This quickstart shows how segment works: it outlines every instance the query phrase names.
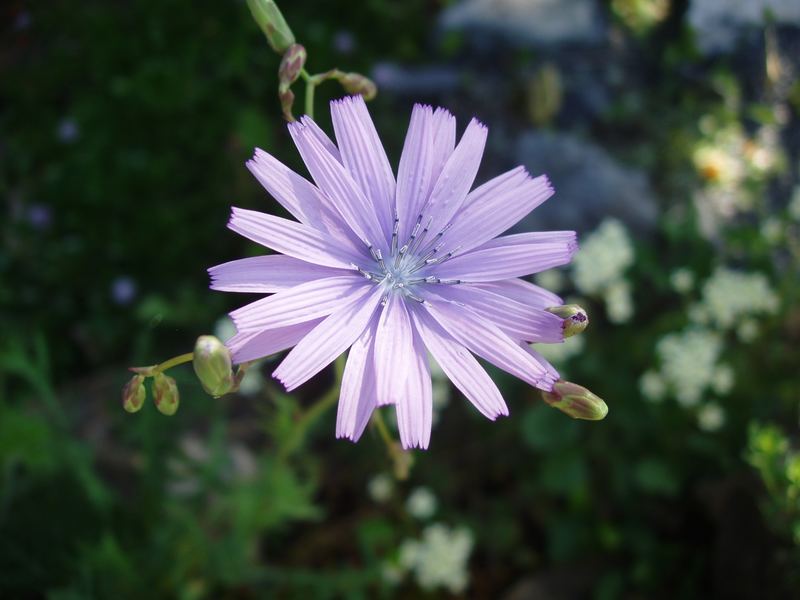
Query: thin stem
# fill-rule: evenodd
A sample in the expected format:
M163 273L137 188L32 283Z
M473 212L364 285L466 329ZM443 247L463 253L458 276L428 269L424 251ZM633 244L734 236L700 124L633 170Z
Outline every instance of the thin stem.
M390 452L393 452L395 442L391 435L379 410L375 410L373 413L372 418L373 423Z
M314 107L314 93L316 85L311 79L306 79L305 108L305 113L309 118L313 119Z
M168 370L173 367L189 362L193 360L193 353L191 352L174 357L155 366L154 371L155 372L161 373Z
M375 409L372 415L372 424L377 429L379 434L386 445L389 456L393 463L395 477L399 480L404 480L408 478L411 467L413 463L413 455L404 451L398 443L393 438L387 427L379 409Z

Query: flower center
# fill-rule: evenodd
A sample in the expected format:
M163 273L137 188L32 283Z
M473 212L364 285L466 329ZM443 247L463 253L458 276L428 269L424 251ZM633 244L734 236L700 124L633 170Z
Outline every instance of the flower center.
M422 277L421 271L448 261L459 248L459 246L447 252L442 252L444 244L441 239L452 224L447 225L434 235L429 235L432 218L428 218L426 226L422 226L424 216L420 213L408 239L403 245L398 245L399 217L395 214L390 256L384 257L382 251L371 244L366 243L368 249L375 262L373 269L367 270L354 266L364 277L386 288L382 303L387 301L389 293L400 293L412 300L422 303L424 299L415 294L415 287L424 284L445 284L450 285L462 283L458 279L443 280L431 274Z

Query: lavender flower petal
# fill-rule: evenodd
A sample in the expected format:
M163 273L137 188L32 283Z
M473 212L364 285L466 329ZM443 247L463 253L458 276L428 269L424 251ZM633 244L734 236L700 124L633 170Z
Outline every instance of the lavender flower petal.
M334 129L344 165L365 194L371 201L387 239L391 236L394 218L395 178L389 162L362 96L350 96L331 103L331 113Z
M444 330L439 323L423 310L415 310L413 314L415 326L426 346L449 379L483 415L492 420L500 416L508 416L508 409L500 391L483 368L467 349Z
M283 383L287 391L291 391L315 375L351 346L364 330L378 305L382 295L380 290L369 287L355 294L352 300L330 315L296 345L272 375Z
M207 269L211 279L211 289L230 292L259 293L271 293L290 288L303 283L317 279L351 274L353 272L340 269L335 269L306 262L290 256L277 254L252 257L230 261Z

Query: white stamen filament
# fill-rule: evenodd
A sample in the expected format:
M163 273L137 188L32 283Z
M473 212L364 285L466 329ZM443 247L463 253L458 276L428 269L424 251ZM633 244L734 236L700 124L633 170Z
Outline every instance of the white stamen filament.
M369 270L353 265L356 270L367 279L387 289L381 300L381 304L386 305L389 293L396 290L411 300L424 303L424 299L413 292L415 286L426 284L456 285L462 283L459 279L442 280L434 275L413 277L421 269L442 264L451 258L462 246L457 247L444 254L439 254L445 243L440 240L451 226L450 222L426 243L433 217L429 217L425 226L422 226L424 215L419 213L415 224L407 240L398 249L399 217L395 214L390 252L392 258L385 260L381 250L374 247L367 240L365 243L370 254L375 262L375 270Z

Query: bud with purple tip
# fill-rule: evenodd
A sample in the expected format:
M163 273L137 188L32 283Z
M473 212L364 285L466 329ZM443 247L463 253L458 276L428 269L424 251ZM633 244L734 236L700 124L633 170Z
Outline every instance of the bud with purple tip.
M145 376L138 374L129 380L124 387L122 395L124 408L127 412L132 413L138 412L142 407L146 398L146 389L144 384Z
M175 414L179 405L179 392L175 379L161 373L156 373L153 378L153 383L154 401L157 408L164 415L171 416Z
M580 333L585 330L589 323L587 312L577 304L570 304L558 306L550 307L545 310L563 319L563 329L564 339Z
M340 75L338 79L343 88L348 94L361 95L367 101L374 99L377 93L377 88L374 82L365 76L354 72L350 72Z
M594 420L601 420L605 418L609 409L603 400L584 387L564 380L560 380L555 383L551 392L542 392L542 398L549 405L560 410L575 419Z
M297 80L305 64L307 56L306 50L302 45L294 43L290 46L283 55L279 68L279 83L282 88L287 88Z
M209 335L205 335L198 338L195 345L193 355L193 368L205 391L213 397L219 397L231 391L234 386L234 378L230 353L226 346L216 337Z

